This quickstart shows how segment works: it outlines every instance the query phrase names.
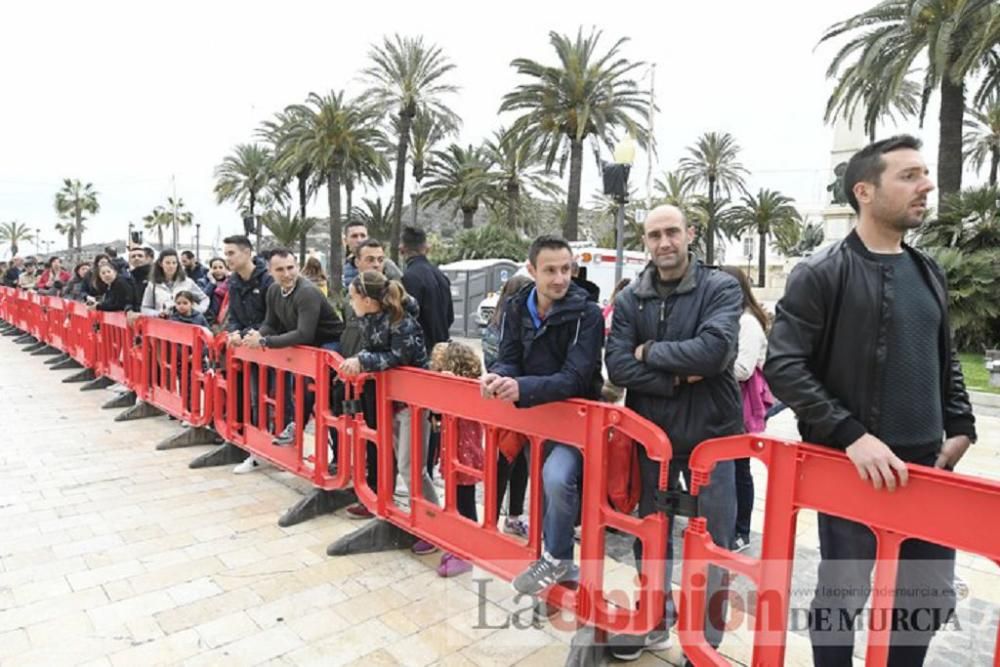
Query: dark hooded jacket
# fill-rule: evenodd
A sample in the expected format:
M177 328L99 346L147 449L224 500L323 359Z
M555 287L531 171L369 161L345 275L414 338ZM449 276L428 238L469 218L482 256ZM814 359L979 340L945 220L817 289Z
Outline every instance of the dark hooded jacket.
M533 297L535 285L526 286L506 302L502 316L500 340L496 360L489 370L497 375L516 378L519 386L518 407L526 407L573 398L599 399L603 382L601 367L601 352L603 345L603 319L599 305L590 301L587 291L572 283L565 297L554 303L537 330L527 303Z
M428 364L428 358L423 338L423 332L419 323L419 307L413 298L407 297L404 303L406 314L399 322L392 323L386 310L360 317L362 333L362 349L357 356L363 370L370 372L386 370L402 366L426 368Z
M741 393L733 371L738 341L739 319L743 309L741 288L735 278L692 258L687 271L674 291L664 300L656 288L657 270L651 263L616 299L605 360L611 383L626 389L626 405L658 425L670 437L675 457L686 458L697 444L710 438L741 433L743 429ZM635 351L642 345L645 360L636 360ZM688 376L702 377L701 381L686 383Z
M228 278L229 286L229 305L227 313L225 328L227 332L238 332L245 334L250 330L260 328L266 317L266 294L273 281L262 258L254 258L254 269L249 280L244 281L237 271L233 271Z

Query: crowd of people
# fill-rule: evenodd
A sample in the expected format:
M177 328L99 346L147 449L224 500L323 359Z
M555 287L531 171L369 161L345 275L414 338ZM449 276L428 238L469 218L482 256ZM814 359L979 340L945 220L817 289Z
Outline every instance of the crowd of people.
M342 377L402 367L422 368L479 381L483 400L505 401L523 409L572 398L601 400L624 392L624 404L668 433L673 449L667 483L673 492L690 488L689 456L696 445L710 438L761 431L776 397L795 412L804 440L844 450L863 480L890 490L907 482L907 462L952 469L975 438L974 417L949 337L945 283L938 265L902 242L905 232L920 224L932 184L915 138L902 136L868 145L848 162L844 189L860 220L850 236L803 261L792 273L774 317L763 311L741 269L708 267L691 252L696 229L676 206L656 207L645 217L643 239L651 262L633 281L620 284L603 310L591 285L574 272L573 248L561 237L544 235L532 241L526 262L529 277L515 276L506 282L496 311L483 332L482 353L449 336L454 317L449 279L427 259L427 236L420 228L403 229L400 267L360 222L348 223L343 237L348 253L341 285L329 285L319 261L300 263L286 248L256 254L247 236L226 237L223 256L203 267L190 252L132 247L126 264L111 250L67 272L54 257L41 272L34 258L15 259L3 276L4 283L84 301L100 311L129 311L224 330L229 346L262 349L308 346L337 351L343 358ZM818 517L821 561L810 629L816 665L849 665L853 651L854 619L863 607L876 548L873 534L861 524L822 514ZM542 556L512 581L517 592L530 595L579 579L573 544L584 480L582 452L570 443L544 442ZM433 479L443 428L457 427L458 455L465 467L484 468L482 424L424 414L423 442L412 442L412 409L396 403L391 419L396 463L408 488L412 459L422 461L419 492L426 501L440 502ZM697 510L716 544L736 550L749 548L754 490L749 460L719 462L697 496ZM953 609L954 550L909 539L900 554L900 586L932 586L940 595L921 604ZM527 439L516 433L499 433L498 505L508 498L504 532L526 536ZM291 386L277 415L257 414L261 374L250 372L251 421L273 433L275 447L299 443L316 397L306 389L304 405L296 406ZM667 646L678 613L668 593L663 625L645 636L612 636L612 655L625 661ZM920 632L894 625L889 664L921 664L938 623ZM726 625L726 573L712 566L706 591L723 602L708 606L705 640L718 648ZM636 513L641 517L664 509L657 492L660 466L636 446L640 491ZM458 481L456 505L462 516L477 522L476 479L463 474ZM663 567L669 594L675 549L669 538L667 554L644 554L636 541L636 567ZM472 566L453 554L444 554L437 569L442 576L460 575ZM365 470L369 485L376 488L378 458L370 445ZM233 471L246 474L264 465L252 455ZM372 518L367 508L359 503L346 510L350 518ZM421 539L412 548L418 554L434 553L437 547ZM362 400L367 424L376 424L371 400ZM333 388L333 412L343 408L343 392ZM336 469L336 436L331 433L331 471ZM330 302L336 292L346 297L339 309ZM266 391L273 392L277 377L266 375ZM853 623L829 626L844 613Z

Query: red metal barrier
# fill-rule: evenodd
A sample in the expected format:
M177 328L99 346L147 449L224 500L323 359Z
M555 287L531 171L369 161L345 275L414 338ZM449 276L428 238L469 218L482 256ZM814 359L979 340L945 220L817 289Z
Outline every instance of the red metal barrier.
M93 314L83 303L72 301L64 301L64 310L67 320L66 330L67 332L65 352L73 359L85 368L92 369L96 368L96 337L94 329L95 320Z
M0 319L11 325L15 325L15 310L18 304L17 293L15 289L7 287L0 287Z
M266 350L226 346L226 334L219 334L214 347L215 358L224 361L214 379L215 429L222 437L254 455L309 481L317 488L327 490L341 489L347 486L351 478L349 424L353 422L353 415L334 416L329 408L331 383L342 360L337 354L313 347L299 347L276 350ZM306 391L314 391L317 417L312 435L305 433L304 426L309 420L304 413ZM289 446L277 446L271 442L290 420L296 423L295 442ZM338 467L335 475L329 471L328 429L337 431ZM291 399L294 414L286 414L286 398ZM256 393L256 406L251 402ZM251 382L252 373L257 379Z
M63 298L46 296L42 298L47 321L45 342L50 346L65 353L67 347L68 325Z
M137 381L140 356L140 351L133 326L129 324L126 312L94 312L93 316L96 334L96 355L94 369L97 374L133 389Z
M44 298L36 293L32 292L27 294L24 305L26 314L26 331L39 341L42 342L46 339L47 329L47 317L43 303Z
M355 421L354 487L360 500L372 511L400 527L507 579L511 579L541 555L542 502L541 475L543 442L553 440L578 448L583 458L581 564L579 587L555 586L547 593L549 603L575 611L578 620L610 631L640 633L652 630L662 618L664 607L663 568L649 568L634 610L608 602L603 589L604 561L604 531L612 527L641 539L645 553L665 553L669 518L659 512L640 519L616 511L608 502L607 457L608 429L613 428L642 444L652 460L667 462L672 454L669 441L661 429L625 408L578 399L521 410L503 402L482 400L478 382L411 369L382 372L376 376L377 429L370 429L360 418ZM410 512L399 508L392 500L394 482L392 420L393 402L404 404L412 411L412 442L421 442L421 411L429 410L443 415L448 433L447 424L460 417L486 426L485 466L482 472L460 465L453 436L441 444L447 489L444 508L420 497L420 468L424 463L417 452L412 458L411 479ZM505 429L526 435L530 441L530 536L526 545L496 529L497 429ZM456 475L460 472L483 480L487 519L478 525L458 515L454 502ZM378 444L378 493L368 486L365 478L367 442Z
M212 345L212 336L208 330L201 327L149 317L141 317L135 325L135 334L142 339L138 355L134 362L131 386L138 398L195 427L205 426L211 423L213 416L212 373L209 368L209 351ZM102 339L107 342L106 348L117 354L130 343L127 325L123 327L116 314L111 314L111 333ZM127 356L122 357L123 372L128 378L129 370Z
M762 461L769 468L761 553L759 560L715 546L703 518L691 519L684 539L679 635L686 655L697 665L726 665L730 663L704 641L705 594L704 583L710 563L746 576L758 589L752 665L782 665L784 660L797 512L802 509L810 509L866 524L874 533L878 542L873 589L889 593L873 595L873 613L889 613L892 608L900 543L912 537L982 556L1000 564L1000 533L983 527L983 517L1000 517L1000 483L922 466L910 465L908 486L896 490L888 503L888 491L875 491L869 482L861 481L854 465L840 452L818 446L782 441L755 435L744 435L707 441L697 446L690 459L694 495L707 480L717 462L749 457ZM865 664L886 665L891 623L870 630ZM994 665L1000 665L1000 653L994 650Z

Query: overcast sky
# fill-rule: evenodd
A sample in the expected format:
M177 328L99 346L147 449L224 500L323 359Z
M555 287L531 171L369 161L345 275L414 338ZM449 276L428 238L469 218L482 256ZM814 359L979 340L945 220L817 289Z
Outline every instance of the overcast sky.
M356 75L365 64L369 45L388 33L419 34L439 45L457 66L451 80L462 89L450 104L464 120L461 141L478 142L500 125L497 110L502 95L519 82L509 62L519 56L554 62L547 31L575 33L579 26L602 28L605 47L621 36L630 37L624 55L656 64L656 97L660 110L654 121L660 157L653 171L671 168L699 134L710 130L732 132L743 149L742 161L754 174L751 186L781 189L807 210L823 205L833 131L821 121L831 84L823 76L835 46L815 47L824 28L871 5L873 1L734 0L687 3L531 2L512 0L494 3L422 2L92 2L7 3L0 27L0 139L0 220L17 220L42 229L43 238L55 239L53 198L64 176L93 182L100 195L101 212L90 224L85 243L124 238L129 220L137 222L171 193L171 175L176 176L176 189L202 225L203 243L241 228L234 205L214 203L212 170L235 144L251 140L258 123L285 106L302 100L310 92L344 88L355 94L363 88ZM937 101L933 99L928 123L920 133L928 141L927 162L935 162ZM584 203L597 188L597 169L589 158L584 167ZM632 181L645 195L645 161L640 154ZM325 197L311 204L316 215L326 215Z

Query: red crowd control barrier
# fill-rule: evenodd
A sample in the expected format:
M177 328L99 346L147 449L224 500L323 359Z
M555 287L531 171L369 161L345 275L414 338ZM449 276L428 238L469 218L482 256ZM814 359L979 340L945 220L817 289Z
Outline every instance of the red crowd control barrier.
M94 370L99 375L131 388L138 381L139 352L133 327L129 323L125 312L95 312L92 316L94 320L94 327L96 334L96 354Z
M350 437L347 424L353 421L353 416L334 416L329 408L331 383L342 359L334 353L311 347L298 347L276 350L265 350L227 346L225 334L219 334L214 349L215 358L223 361L214 379L215 429L222 437L258 457L308 480L319 489L330 490L344 488L350 480ZM274 445L273 440L290 421L296 423L294 441L286 446ZM305 412L309 393L314 394L317 418L311 435L304 428L311 417ZM338 468L336 473L331 473L329 448L332 439L338 443Z
M138 357L134 361L132 387L138 398L195 427L206 426L212 422L213 408L212 373L209 368L209 351L212 346L212 337L209 331L201 327L144 316L137 321L135 332L141 341ZM124 367L120 370L127 377L129 373L129 356L127 352L131 337L128 325L124 323L124 313L121 320L109 318L107 346L102 345L102 349L107 349L120 360Z
M710 564L721 566L749 578L758 588L752 665L780 665L784 662L797 511L809 509L862 523L874 532L877 544L873 588L872 613L891 617L900 544L914 538L982 556L1000 564L1000 532L984 530L983 517L1000 517L1000 483L923 466L909 465L909 483L891 496L860 479L854 465L840 452L812 445L782 441L755 435L744 435L707 441L697 446L690 459L693 495L704 485L717 462L748 457L757 458L769 468L764 525L760 559L722 549L713 543L703 518L691 519L684 540L679 635L686 655L697 665L729 665L728 661L706 643L703 635L706 603L703 584ZM876 667L887 664L891 624L884 623L870 629L865 664ZM1000 667L1000 629L993 662Z
M68 323L63 299L56 297L43 297L43 305L46 315L46 335L45 342L50 346L60 351L65 351L67 345L68 331Z
M577 589L556 585L547 593L549 602L574 611L579 620L613 632L641 633L654 629L664 612L664 568L650 568L633 610L609 603L603 589L604 531L611 527L638 537L646 553L665 553L669 519L663 514L653 514L641 519L616 511L608 501L608 432L611 427L643 444L651 460L668 462L672 452L668 438L655 425L623 407L581 400L567 401L521 410L508 403L482 400L478 382L412 369L383 372L376 377L377 429L371 429L361 419L355 421L354 487L360 500L380 517L506 579L512 579L538 557L541 551L543 450L545 441L555 441L579 448L583 461L580 579ZM420 496L422 462L418 449L411 458L411 470L400 472L411 477L410 511L405 511L393 502L394 471L392 415L403 406L411 410L411 442L421 442L424 419L420 415L428 410L443 416L442 456L447 490L444 508ZM523 434L530 440L530 536L526 545L496 529L496 474L499 428ZM458 459L455 440L457 429L447 427L460 417L486 426L484 471L477 471L462 465ZM460 472L483 481L486 519L479 525L460 516L454 503L456 478ZM378 491L369 488L365 478L367 442L378 444Z
M72 301L64 301L64 312L67 318L66 333L66 343L63 351L82 366L89 369L96 369L97 361L96 355L97 349L93 315L83 303Z
M32 292L27 295L25 307L27 332L36 339L42 343L46 338L47 330L47 318L43 304L44 297Z

